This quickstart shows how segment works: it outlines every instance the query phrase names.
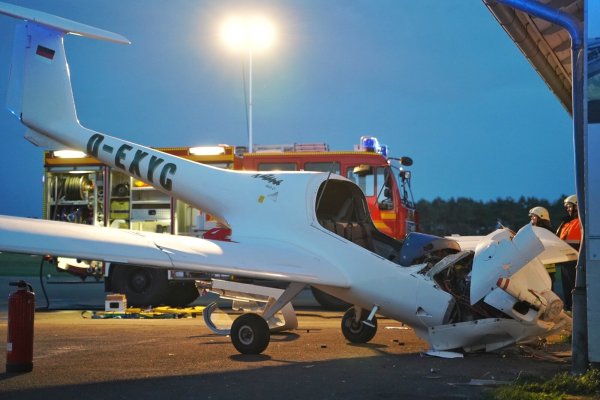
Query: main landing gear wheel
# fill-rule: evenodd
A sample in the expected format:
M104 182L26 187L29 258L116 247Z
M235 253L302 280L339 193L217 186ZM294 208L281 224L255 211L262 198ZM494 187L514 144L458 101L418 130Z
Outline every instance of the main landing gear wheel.
M133 265L123 265L113 264L110 275L112 292L126 294L128 305L136 307L154 306L165 303L167 293L169 289L168 272L163 269L152 268Z
M356 321L355 314L355 308L353 307L346 311L342 319L341 328L345 338L352 343L367 343L375 336L377 329L377 320L374 316L371 322L374 327L364 324L363 321L366 320L369 314L367 310L363 310L359 322Z
M251 313L241 315L232 323L230 335L231 340L235 348L242 354L261 354L267 347L270 340L270 332L268 324L261 316Z

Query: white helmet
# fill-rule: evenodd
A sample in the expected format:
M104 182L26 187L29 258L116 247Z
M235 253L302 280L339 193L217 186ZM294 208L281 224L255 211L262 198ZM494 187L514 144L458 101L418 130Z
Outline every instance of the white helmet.
M529 215L536 215L538 218L550 221L549 211L545 208L540 206L537 206L529 210Z
M571 195L565 198L564 202L565 206L567 203L571 203L575 205L576 206L578 205L577 198L578 197L574 194L575 195Z

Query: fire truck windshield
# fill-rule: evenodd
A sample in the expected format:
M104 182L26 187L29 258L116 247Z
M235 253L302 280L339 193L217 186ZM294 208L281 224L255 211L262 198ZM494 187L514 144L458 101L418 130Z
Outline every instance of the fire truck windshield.
M359 186L365 195L366 196L375 196L375 176L373 172L374 168L370 166L362 164L364 165L359 165L353 168L348 168L347 173L347 178L349 179Z

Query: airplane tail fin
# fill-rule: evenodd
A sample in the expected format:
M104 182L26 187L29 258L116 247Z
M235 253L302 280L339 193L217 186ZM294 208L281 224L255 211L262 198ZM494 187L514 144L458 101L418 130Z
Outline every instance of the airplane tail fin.
M29 128L44 135L49 129L79 125L77 119L63 39L66 34L72 34L119 43L127 44L131 43L123 36L42 12L0 2L0 13L23 20L16 28L7 99L7 107Z

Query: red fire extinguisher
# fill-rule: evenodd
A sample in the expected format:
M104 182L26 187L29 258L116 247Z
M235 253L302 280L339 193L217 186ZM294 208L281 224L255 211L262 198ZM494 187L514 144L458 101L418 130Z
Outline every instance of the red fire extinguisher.
M35 295L32 289L31 285L22 280L18 282L11 282L9 286L17 286L17 290L9 295L8 302L8 328L7 343L6 372L30 372L33 368L33 339L34 325Z

